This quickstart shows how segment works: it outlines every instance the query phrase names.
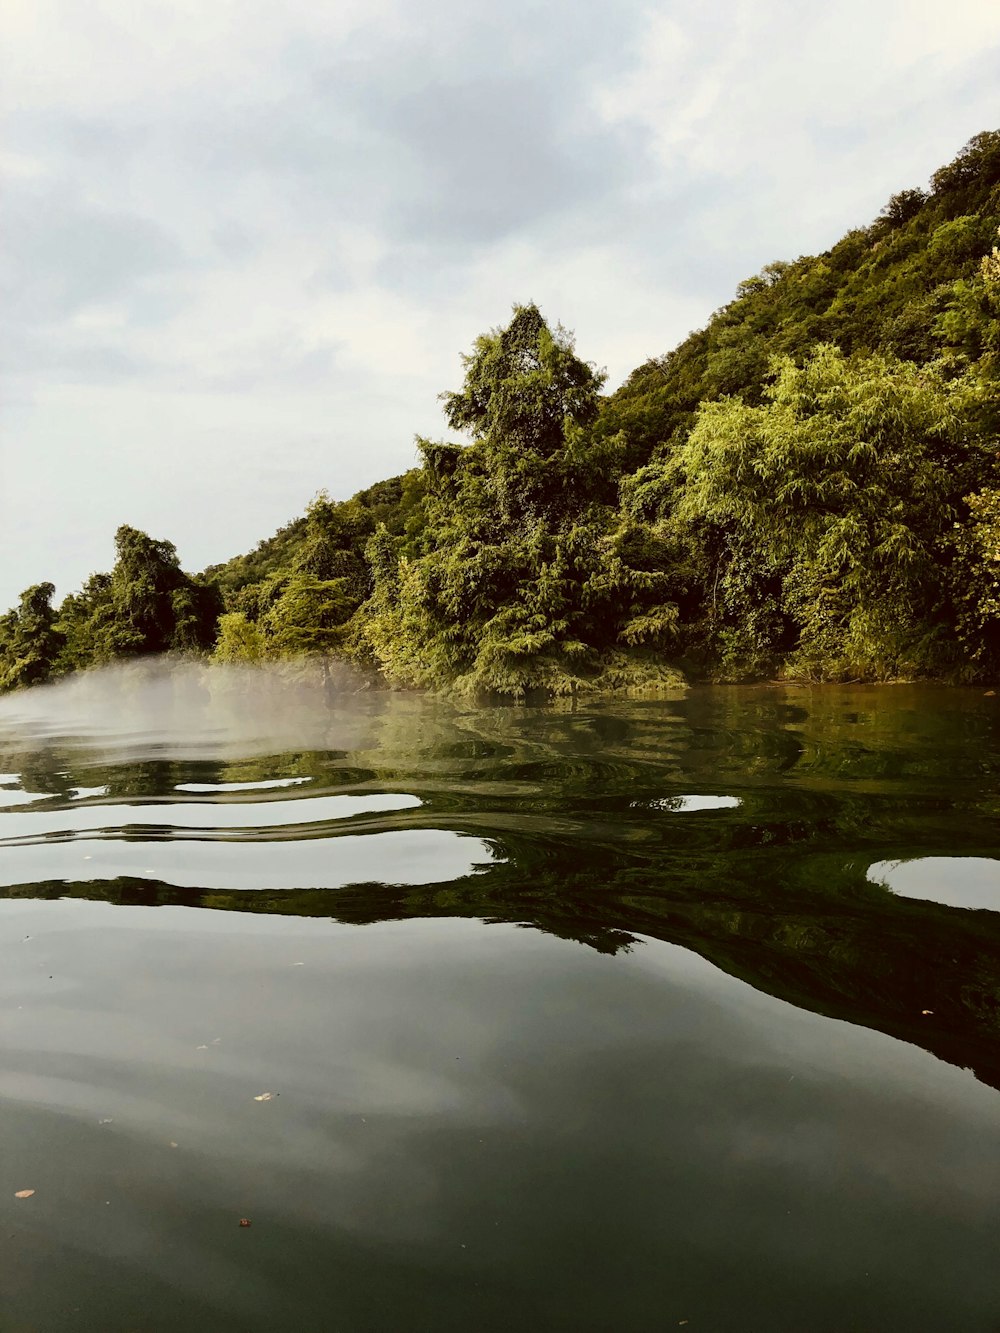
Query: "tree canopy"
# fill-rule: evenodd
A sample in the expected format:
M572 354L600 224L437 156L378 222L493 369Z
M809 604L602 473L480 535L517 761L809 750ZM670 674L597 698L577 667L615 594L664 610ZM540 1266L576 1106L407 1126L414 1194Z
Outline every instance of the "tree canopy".
M566 693L635 672L621 649L666 642L671 634L677 609L662 600L667 577L656 565L656 539L638 543L616 506L623 442L615 438L595 439L589 431L598 414L602 375L577 356L568 333L550 329L535 306L516 307L510 325L480 338L466 362L463 389L444 395L448 423L473 435L468 447L419 441L425 471L425 523L415 541L378 532L369 549L375 585L361 624L360 637L388 678L404 684L436 687L447 684L464 693L492 692L522 697L536 691ZM642 675L669 680L666 664L649 662Z

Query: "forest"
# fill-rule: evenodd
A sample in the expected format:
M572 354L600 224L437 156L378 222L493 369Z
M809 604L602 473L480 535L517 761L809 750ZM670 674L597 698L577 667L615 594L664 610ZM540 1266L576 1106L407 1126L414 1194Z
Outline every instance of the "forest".
M86 667L146 654L202 654L227 663L327 655L347 658L393 686L529 700L588 691L655 691L687 680L996 681L1000 661L1000 131L978 134L928 185L894 195L872 224L851 231L822 255L772 263L740 284L733 299L672 351L643 363L610 395L601 372L577 353L571 335L530 304L515 306L509 324L483 334L463 359L464 383L441 397L451 440L418 439L419 467L339 502L321 491L305 512L249 553L196 574L184 572L173 544L124 525L115 536L115 563L54 606L52 582L36 583L0 620L0 690L34 685Z

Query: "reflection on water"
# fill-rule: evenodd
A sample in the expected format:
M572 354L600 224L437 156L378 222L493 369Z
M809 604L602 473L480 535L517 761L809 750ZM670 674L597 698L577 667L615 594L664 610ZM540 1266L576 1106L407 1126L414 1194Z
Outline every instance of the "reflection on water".
M310 778L282 778L278 779L242 782L208 783L181 783L175 784L175 790L193 793L221 793L239 791L273 789L304 784L309 782Z
M1000 860L969 856L952 857L942 856L924 856L916 859L873 864L869 869L869 878L874 882L884 884L899 895L964 908L1000 911Z
M302 801L179 801L159 802L155 805L90 805L71 810L55 808L8 813L0 803L0 814L3 818L3 846L13 845L11 840L101 829L125 834L138 826L157 826L164 829L258 829L299 824L323 824L381 810L408 810L421 803L419 797L393 792L378 792L362 796L317 796ZM108 788L91 788L104 795Z
M345 676L332 697L308 683L190 669L174 675L121 672L3 701L0 711L0 1120L10 1281L0 1295L0 1327L43 1328L644 1329L997 1329L1000 1315L994 1260L1000 1205L1000 919L1000 844L1000 711L980 693L926 689L703 689L673 700L529 710L467 708L363 691Z
M662 810L680 812L734 808L740 804L740 799L732 796L676 795L643 802L634 802L635 807L653 810Z
M185 838L148 840L136 835L117 840L85 838L73 840L68 851L63 841L34 842L3 850L0 887L23 886L27 875L36 886L44 882L62 884L70 876L79 883L120 879L157 880L175 888L311 890L340 888L345 885L378 881L391 885L426 885L473 875L492 861L493 849L484 841L442 829L390 829L376 834L341 834L334 839L257 839L249 841Z
M317 796L311 799L261 802L241 801L220 801L137 803L133 805L95 804L81 808L7 813L0 804L3 832L0 847L8 847L27 840L47 836L102 831L119 835L152 828L197 830L200 835L207 836L214 830L285 828L331 823L364 814L420 807L420 799L412 795L395 793L375 793L363 795Z

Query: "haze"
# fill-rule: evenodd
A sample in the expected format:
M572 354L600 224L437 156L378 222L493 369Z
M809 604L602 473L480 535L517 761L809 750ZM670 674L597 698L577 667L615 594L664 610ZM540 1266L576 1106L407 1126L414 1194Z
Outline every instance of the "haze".
M326 681L317 664L305 662L242 666L148 657L75 674L53 684L0 697L0 769L17 769L17 755L49 744L73 748L96 746L119 759L228 758L308 748L320 741L331 751L357 749L371 739L372 720L398 697L379 691L368 692L366 679L341 662L328 664Z

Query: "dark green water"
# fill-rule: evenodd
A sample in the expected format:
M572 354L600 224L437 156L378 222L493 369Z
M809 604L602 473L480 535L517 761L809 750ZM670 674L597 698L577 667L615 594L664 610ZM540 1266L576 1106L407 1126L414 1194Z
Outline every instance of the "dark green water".
M0 1178L2 1330L790 1330L1000 1330L1000 699L948 689L699 689L679 699L546 710L462 710L417 699L218 678L191 671L172 678L124 675L5 701L0 716Z

